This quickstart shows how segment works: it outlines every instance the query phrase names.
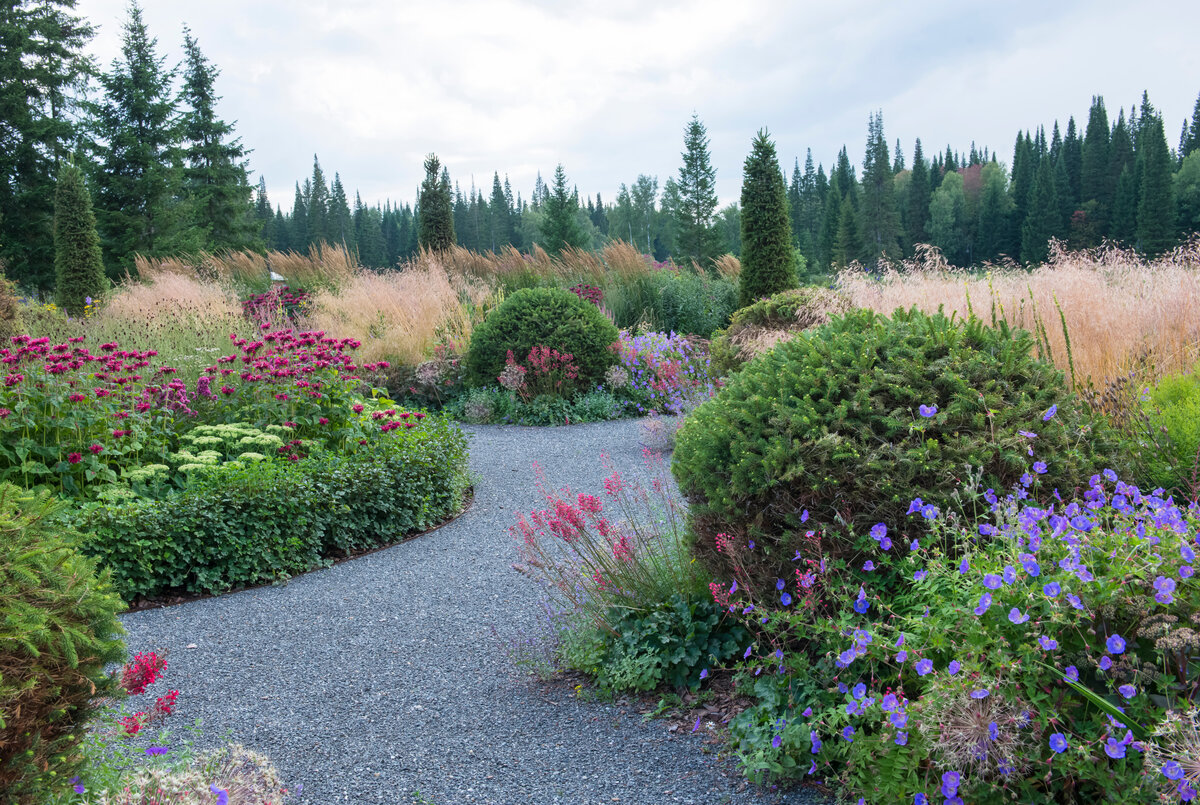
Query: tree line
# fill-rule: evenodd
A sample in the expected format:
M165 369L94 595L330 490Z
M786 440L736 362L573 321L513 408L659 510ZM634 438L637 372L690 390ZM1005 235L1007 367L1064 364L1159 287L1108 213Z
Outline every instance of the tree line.
M0 7L0 260L21 287L46 290L56 285L55 194L65 180L71 210L93 209L101 258L110 278L131 270L134 256L243 249L305 250L318 242L345 244L366 267L391 267L423 247L463 246L478 251L599 248L612 238L629 241L657 259L696 260L742 251L742 208L737 202L719 208L707 131L697 115L686 124L680 169L660 184L657 176L639 175L609 200L579 193L559 164L548 183L539 175L527 199L495 171L489 188L452 181L448 168L433 153L425 159L425 175L414 201L368 205L334 173L331 181L314 155L312 175L297 183L289 211L268 198L265 178L250 184L247 148L216 112L218 71L184 25L184 62L169 66L135 1L122 28L121 54L102 70L84 53L95 29L73 12L76 0L15 0ZM828 171L808 153L783 179L792 246L807 271L824 271L857 262L868 266L912 256L918 244L933 243L952 264L965 266L1007 258L1026 265L1045 259L1051 237L1080 248L1112 240L1154 256L1200 229L1200 98L1175 147L1169 147L1163 118L1144 93L1141 103L1110 118L1102 97L1094 97L1083 129L1074 122L1018 132L1010 163L974 146L965 154L950 149L927 156L918 138L907 161L898 140L889 150L881 112L870 116L861 168L854 165L844 145ZM59 231L76 231L80 225L58 224Z

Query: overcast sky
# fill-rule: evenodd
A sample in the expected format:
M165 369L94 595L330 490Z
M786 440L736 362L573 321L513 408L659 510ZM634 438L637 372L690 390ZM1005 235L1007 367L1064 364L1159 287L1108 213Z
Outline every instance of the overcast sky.
M844 143L854 164L861 165L869 113L879 108L890 145L899 137L909 159L917 136L926 150L968 150L972 140L1010 160L1016 130L1074 118L1083 127L1092 95L1103 94L1110 115L1139 101L1144 88L1163 115L1172 148L1200 92L1200 3L1189 0L1085 2L1074 0L973 4L955 0L908 2L787 2L783 0L582 0L143 0L145 20L171 65L182 58L182 24L188 23L207 57L221 69L219 110L249 147L253 183L265 175L272 202L290 208L296 182L311 174L314 153L330 181L337 170L350 194L357 188L367 203L414 200L426 152L436 152L465 192L472 181L489 193L494 170L527 199L538 171L548 179L559 162L582 193L614 200L617 188L644 173L663 181L679 169L684 127L695 111L708 128L721 203L738 200L744 158L757 129L769 128L786 171L809 148L827 170ZM100 28L91 49L105 69L118 53L127 0L78 0L77 11Z

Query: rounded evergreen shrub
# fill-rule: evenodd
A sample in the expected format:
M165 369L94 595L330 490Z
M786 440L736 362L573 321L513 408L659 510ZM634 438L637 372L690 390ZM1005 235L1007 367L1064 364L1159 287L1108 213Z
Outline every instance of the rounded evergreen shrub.
M469 382L474 385L494 385L504 368L509 350L518 362L524 362L533 347L543 346L571 354L579 371L578 379L580 387L591 388L603 381L605 371L617 362L617 355L609 347L620 339L618 330L597 307L567 290L558 288L530 288L517 291L496 308L472 334L466 365Z
M719 550L717 535L724 533L736 547L755 541L745 572L758 583L772 584L796 571L795 551L812 556L819 538L821 555L853 559L861 548L876 547L866 533L882 522L900 547L902 534L921 533L921 515L908 516L914 499L948 513L961 480L982 471L981 483L1002 495L1034 469L1028 451L1036 444L1042 489L1059 489L1065 498L1102 466L1120 467L1113 433L1078 403L1055 368L1032 357L1033 338L1025 331L989 328L976 319L960 324L941 314L930 315L914 310L897 310L890 319L864 309L846 314L780 345L745 366L713 400L699 407L679 432L672 470L689 502L694 552L720 580L734 577L729 550Z
M51 522L60 505L47 496L31 497L9 483L0 485L0 801L7 803L41 803L50 787L70 777L81 763L78 749L96 697L117 693L116 680L105 673L106 665L125 661L126 654L116 613L125 608L120 598L109 588L109 572L96 573L94 560L78 553L60 525Z
M841 293L823 288L805 287L785 291L758 301L733 313L729 326L716 332L710 346L711 369L717 376L726 376L737 371L747 362L795 334L826 323L833 315L850 311L854 307L849 299Z

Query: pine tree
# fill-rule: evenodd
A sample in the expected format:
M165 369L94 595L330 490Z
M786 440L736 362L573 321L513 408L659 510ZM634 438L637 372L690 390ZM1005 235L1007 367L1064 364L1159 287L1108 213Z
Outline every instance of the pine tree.
M165 68L165 58L157 55L157 40L150 37L139 6L131 2L128 21L122 26L122 58L113 61L109 72L98 77L105 93L100 103L90 104L97 160L93 167L92 185L95 190L95 207L107 266L112 273L132 269L132 257L137 252L153 254L203 245L187 240L177 199L182 195L182 159L172 86L175 70Z
M1138 188L1133 164L1126 164L1118 178L1110 220L1109 237L1123 245L1132 245L1136 238L1137 228Z
M568 191L565 171L561 163L556 166L552 185L544 203L544 216L541 229L541 244L550 255L557 255L567 248L581 248L584 244L584 234L580 228L576 216L578 209L578 202L576 197Z
M1184 160L1174 179L1173 186L1173 194L1176 200L1178 232L1185 238L1195 233L1200 233L1200 151L1192 151Z
M894 182L886 140L883 133L882 113L878 112L870 117L865 158L863 163L862 192L860 204L861 238L861 252L855 252L850 257L860 256L865 266L871 269L889 258L899 258L901 250L898 242L899 219L895 201Z
M55 277L55 254L53 212L60 162L79 135L76 93L91 71L84 49L93 37L93 28L83 19L72 14L76 0L11 0L0 4L0 262L6 263L8 275L22 286L50 289Z
M420 189L418 205L420 210L418 228L418 242L421 248L433 251L442 251L450 249L456 245L452 200L448 177L444 174L440 161L435 154L430 153L426 158L424 164L426 175Z
M275 243L275 214L272 208L268 195L265 177L261 176L255 192L254 213L253 217L257 232L257 240L269 249L273 248Z
M592 223L603 236L607 237L609 233L609 226L607 210L601 197L601 193L596 193L595 210L591 217Z
M854 210L849 197L843 198L839 212L836 236L834 242L832 257L832 264L834 268L844 268L856 259L863 247L862 239L859 233L858 224L858 217Z
M308 191L306 200L307 226L305 249L321 243L327 243L334 240L331 230L329 218L330 192L320 165L318 157L314 154L313 174L307 186Z
M908 195L908 213L906 219L905 228L911 244L926 242L929 237L927 226L930 212L931 190L928 166L923 155L921 141L916 139Z
M741 194L741 223L742 269L739 281L739 303L743 308L756 300L797 286L797 280L784 184L775 149L766 130L760 130L752 144L752 150L744 165L744 176Z
M711 163L707 132L695 113L685 130L685 150L681 154L683 162L679 173L678 188L679 203L675 211L676 236L679 258L694 260L702 266L719 253L718 237L712 226L719 201L715 189L715 169Z
M895 144L895 155L892 170L893 174L898 174L906 169L904 157L901 148L901 142L898 137Z
M1055 191L1054 177L1048 156L1041 160L1036 173L1026 216L1022 229L1020 260L1026 264L1036 264L1045 262L1049 254L1048 241L1053 237L1061 237L1061 228L1058 224L1060 211Z
M100 242L90 196L80 169L70 163L65 163L60 171L55 198L54 229L56 281L56 304L72 315L82 315L86 304L103 296L108 286L101 254Z
M307 201L298 181L296 184L294 201L288 229L289 233L286 249L290 251L304 252L307 248L308 217L307 210Z
M1082 141L1078 136L1076 124L1072 115L1068 121L1066 134L1063 144L1063 154L1068 175L1070 191L1069 201L1073 211L1079 208L1081 187L1082 153Z
M497 171L494 176L491 198L489 206L488 247L490 251L498 253L512 244L513 237L510 208L499 179Z
M1008 222L1012 203L1008 194L1007 179L1002 168L996 162L989 162L983 166L981 174L981 186L975 242L975 257L977 261L984 262L996 261L1007 249L1009 242Z
M328 236L331 243L342 246L352 254L357 251L356 232L346 193L339 175L336 171L329 203L328 220Z
M1010 188L1012 202L1011 206L1010 235L1008 253L1016 259L1020 257L1022 240L1022 228L1028 213L1031 193L1034 184L1033 145L1027 132L1018 132L1014 150L1012 177Z
M1172 194L1172 162L1166 140L1161 118L1156 114L1151 114L1148 122L1143 118L1138 143L1141 154L1142 171L1137 218L1137 237L1140 250L1150 256L1156 256L1168 250L1174 245L1175 231L1175 212Z
M1111 134L1102 97L1094 96L1090 112L1082 149L1081 174L1081 205L1101 235L1106 232L1113 191L1111 169Z
M801 176L798 159L796 159L790 181L788 184L787 197L790 223L794 245L799 248L803 226L802 221L803 213L801 197Z
M1198 95L1186 140L1181 146L1179 155L1181 159L1185 159L1200 148L1200 95Z
M220 71L206 59L189 29L185 25L184 36L186 63L181 101L187 106L182 117L182 133L186 146L185 156L187 164L184 174L184 189L190 203L191 224L200 227L206 234L204 245L205 249L245 249L256 244L255 230L260 226L250 212L251 189L247 177L245 158L247 154L239 138L231 138L233 126L218 118L214 109L219 97L215 93L215 80Z
M837 190L835 185L831 183L826 195L826 199L822 214L822 221L818 247L819 251L820 265L824 267L832 267L834 263L834 254L837 243L838 230L841 214L842 203L845 197L841 196Z
M363 203L360 195L356 191L356 196L353 220L355 236L360 264L372 268L381 268L386 265L382 227L382 215L378 208L369 208Z
M1065 239L1068 232L1074 208L1071 202L1071 195L1069 174L1067 169L1065 151L1060 149L1058 157L1053 163L1053 176L1055 195L1058 207L1058 217L1056 223L1056 236Z

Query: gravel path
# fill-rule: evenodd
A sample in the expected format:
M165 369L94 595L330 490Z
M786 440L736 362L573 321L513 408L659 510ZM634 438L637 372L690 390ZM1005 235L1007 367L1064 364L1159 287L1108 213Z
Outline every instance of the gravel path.
M130 651L169 649L170 667L164 683L181 691L174 727L203 718L206 743L228 738L269 754L289 784L303 783L302 803L538 804L814 803L823 801L808 790L783 794L746 787L733 762L718 760L699 735L670 735L662 722L646 722L631 708L577 700L562 686L545 687L516 673L491 634L492 625L509 637L533 624L537 611L535 586L510 568L515 556L508 528L518 511L537 508L540 500L531 482L530 465L538 460L552 485L596 492L605 476L596 459L605 451L625 473L641 466L637 420L545 429L498 426L472 428L471 461L476 483L473 507L453 523L410 542L293 579L289 583L123 616Z

